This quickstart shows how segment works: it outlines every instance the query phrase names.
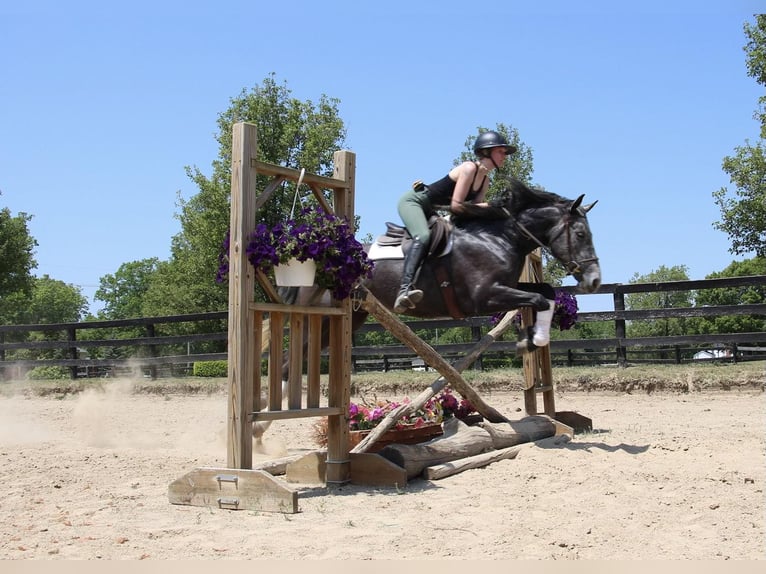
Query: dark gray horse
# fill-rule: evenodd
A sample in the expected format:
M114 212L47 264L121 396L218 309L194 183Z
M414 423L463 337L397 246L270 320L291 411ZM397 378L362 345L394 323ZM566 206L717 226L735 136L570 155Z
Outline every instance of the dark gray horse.
M517 180L510 180L508 188L486 213L477 211L474 216L454 218L451 233L445 242L446 248L425 260L414 285L424 291L424 297L415 308L407 311L408 316L424 318L484 316L529 306L539 312L550 310L555 295L553 287L546 283L519 283L526 256L538 247L545 247L577 279L579 291L589 293L596 291L601 283L601 274L586 214L596 204L582 205L583 196L572 200L538 189L531 188ZM387 309L392 309L401 279L403 260L400 256L376 256L374 274L363 284ZM315 289L310 287L280 291L287 301L306 304ZM367 313L362 310L354 311L353 328L357 328L364 323ZM526 344L526 350L534 350L535 344L530 339ZM494 218L488 219L479 215L493 214ZM376 245L370 253L379 251Z

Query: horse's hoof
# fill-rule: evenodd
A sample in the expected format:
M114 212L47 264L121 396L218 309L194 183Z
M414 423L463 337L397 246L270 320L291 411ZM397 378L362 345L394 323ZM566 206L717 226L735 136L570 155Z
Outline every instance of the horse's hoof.
M534 351L538 348L530 338L527 338L517 342L516 347L516 352L517 356L522 356L525 354L530 353Z

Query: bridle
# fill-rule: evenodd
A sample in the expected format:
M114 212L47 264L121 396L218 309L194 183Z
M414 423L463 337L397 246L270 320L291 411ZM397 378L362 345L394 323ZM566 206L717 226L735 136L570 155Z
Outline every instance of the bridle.
M582 274L582 264L589 263L598 262L598 257L589 258L578 261L573 258L571 223L572 224L571 213L563 217L559 231L552 236L548 242L552 244L565 230L567 233L567 248L569 261L565 262L556 257L552 250L544 244L522 224L514 218L513 223L527 238L531 240L544 250L548 250L552 256L561 262L564 266L568 275Z

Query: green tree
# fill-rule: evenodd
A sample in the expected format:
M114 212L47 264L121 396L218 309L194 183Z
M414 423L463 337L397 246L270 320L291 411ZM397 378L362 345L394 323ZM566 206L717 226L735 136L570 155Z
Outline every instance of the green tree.
M33 277L30 295L20 291L10 294L4 302L4 323L18 325L25 324L32 325L42 325L60 323L75 323L81 321L87 312L88 306L87 298L83 295L80 288L51 278L47 274L40 277ZM6 355L6 359L43 358L65 357L65 351L50 349L13 351ZM15 341L63 340L67 335L61 330L53 330L19 334Z
M46 274L41 277L35 278L33 288L31 300L24 311L23 322L29 324L80 322L88 311L88 301L79 287L51 278Z
M32 216L22 212L13 217L8 208L2 208L0 212L0 313L3 313L3 299L7 296L18 292L27 295L31 293L33 282L32 270L38 266L34 256L34 250L38 243L29 233L28 224Z
M47 274L35 279L32 297L27 306L24 323L35 324L68 323L75 323L81 321L87 312L88 306L87 298L83 295L79 287L51 278ZM65 333L61 331L35 332L30 339L35 340L60 340L66 337ZM66 358L67 350L57 349L43 349L36 352L36 358Z
M766 302L766 290L763 286L749 285L750 286L699 290L696 299L696 306L713 306L751 304L760 304ZM713 333L760 332L766 331L766 320L761 316L749 315L741 316L737 315L731 316L720 315L715 317L696 318L690 321L693 326L693 332L702 334ZM722 271L709 274L705 279L712 279L730 277L744 277L756 275L766 275L766 257L756 257L745 261L733 262Z
M590 321L588 322L577 322L571 330L563 332L555 338L565 339L591 339L614 338L616 334L615 325L614 321ZM551 335L558 334L555 331ZM566 335L566 333L571 333L571 335Z
M198 193L187 201L179 196L178 201L181 230L172 240L170 261L165 265L159 265L144 299L143 314L155 315L225 310L228 302L227 285L215 283L219 255L229 224L232 128L237 121L256 124L258 132L257 156L260 160L293 168L305 168L307 172L332 176L332 154L345 146L345 127L338 114L339 100L322 95L316 104L309 100L301 101L293 97L286 84L278 85L272 73L249 92L244 90L231 101L231 106L218 117L218 132L219 156L213 163L213 173L208 179L198 168L187 168L187 173L199 189ZM258 214L266 224L287 218L294 199L294 186L284 184ZM258 180L259 189L263 189L266 181Z
M692 307L694 303L694 291L671 291L636 293L626 295L625 304L627 310L663 309ZM629 321L626 327L627 335L632 337L680 335L685 333L687 319L681 318L663 318L635 321ZM663 265L656 270L644 275L634 274L630 281L631 284L664 282L688 280L688 268L684 265L679 265L667 268Z
M724 157L722 169L730 176L731 183L735 186L734 196L730 195L726 186L712 193L714 200L721 212L721 220L713 223L714 227L726 233L731 241L730 252L736 254L754 253L759 256L766 256L766 163L763 140L766 136L766 96L761 96L758 101L758 108L753 117L761 122L760 139L752 145L748 139L744 145L735 148L735 155ZM757 14L755 24L745 24L744 28L748 41L745 47L748 75L754 78L761 86L766 86L766 14Z
M103 319L123 319L143 316L143 301L152 279L156 272L160 262L158 258L151 258L122 264L115 274L109 274L100 278L100 286L94 295L94 299L104 302L104 307L99 313L99 317Z

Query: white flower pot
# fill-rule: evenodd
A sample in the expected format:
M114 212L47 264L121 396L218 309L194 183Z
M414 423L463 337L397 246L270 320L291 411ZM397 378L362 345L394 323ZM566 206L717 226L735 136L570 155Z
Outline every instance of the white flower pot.
M316 262L310 259L305 261L299 261L296 259L292 259L286 263L278 265L274 267L275 279L278 286L310 286L314 284L316 269Z

